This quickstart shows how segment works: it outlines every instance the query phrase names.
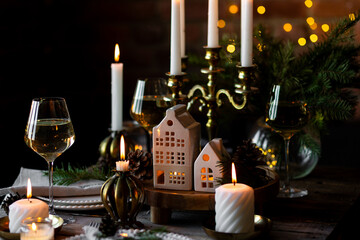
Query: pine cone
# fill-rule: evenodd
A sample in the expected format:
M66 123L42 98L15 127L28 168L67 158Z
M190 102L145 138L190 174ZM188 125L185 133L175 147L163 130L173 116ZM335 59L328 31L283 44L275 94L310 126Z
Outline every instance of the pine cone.
M114 220L113 220L109 214L106 214L103 218L102 216L102 220L99 227L99 231L101 232L103 236L108 237L114 236L116 232L118 227Z
M141 180L145 180L152 179L153 175L152 154L148 152L144 152L138 149L134 152L129 152L127 156L127 160L129 160L129 167L131 174Z
M260 149L253 143L249 140L244 140L241 145L237 147L232 159L226 158L220 161L221 169L223 176L221 184L227 183L231 183L231 163L234 162L236 170L237 182L246 184L254 188L262 186L268 183L271 179L267 176L267 172L263 169L256 167L259 166L266 165L265 157Z
M9 212L9 206L16 201L20 199L22 199L22 198L19 194L17 191L15 195L13 195L9 193L3 196L2 197L2 202L0 206L5 211L8 216Z

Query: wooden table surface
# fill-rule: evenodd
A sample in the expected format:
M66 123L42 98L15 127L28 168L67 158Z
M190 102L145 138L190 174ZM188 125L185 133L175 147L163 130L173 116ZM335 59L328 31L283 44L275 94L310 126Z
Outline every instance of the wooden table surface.
M309 195L305 197L296 199L282 199L276 198L266 203L264 206L262 215L271 219L272 223L272 229L264 239L348 239L349 236L360 236L357 232L358 226L360 223L358 216L360 213L360 201L359 197L360 189L360 176L359 169L340 167L318 166L310 175L303 179L292 181L294 185L305 187L309 190ZM146 205L144 210L140 212L138 219L148 228L154 228L166 226L169 231L187 235L192 238L201 240L209 238L202 229L202 222L211 216L214 213L207 211L173 211L170 222L165 225L154 224L150 220L149 207ZM82 233L82 227L87 224L93 221L101 222L101 218L97 217L73 216L76 221L73 223L65 225L55 239L65 239L70 236ZM71 213L57 212L64 217L69 217ZM97 214L105 214L101 211L99 212L89 212Z

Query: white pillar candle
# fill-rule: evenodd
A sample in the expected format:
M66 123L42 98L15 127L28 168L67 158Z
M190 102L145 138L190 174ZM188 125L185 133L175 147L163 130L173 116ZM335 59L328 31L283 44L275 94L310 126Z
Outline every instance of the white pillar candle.
M180 75L181 73L181 42L180 31L181 33L180 24L180 0L172 0L171 11L171 39L170 60L170 75Z
M249 186L244 184L240 184L236 183L236 176L234 162L232 168L233 183L229 184L225 184L219 187L215 191L215 219L216 225L215 230L219 232L232 233L250 233L254 231L254 190Z
M218 0L209 0L208 3L208 32L207 47L218 47L219 45L219 33L217 24L218 20Z
M181 34L181 58L184 58L186 56L185 45L185 0L180 0L180 24Z
M44 202L40 200L31 198L32 194L32 191L30 179L28 179L27 190L27 199L22 199L17 201L13 203L9 206L9 229L11 233L16 233L20 232L21 223L23 219L30 217L40 217L45 218L49 217L49 209L48 205Z
M123 120L123 64L119 62L120 54L120 50L118 44L116 44L115 48L115 52L114 57L115 61L116 62L111 64L111 105L112 113L111 124L111 128L113 131L117 131L122 130Z
M241 0L241 66L246 67L252 66L252 59L253 37L253 0Z

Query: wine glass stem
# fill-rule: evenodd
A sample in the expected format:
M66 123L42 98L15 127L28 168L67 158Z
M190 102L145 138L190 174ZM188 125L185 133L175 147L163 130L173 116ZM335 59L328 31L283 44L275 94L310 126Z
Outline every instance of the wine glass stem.
M290 138L292 137L285 137L284 140L285 144L285 148L284 165L284 177L282 185L283 190L289 190L290 186L290 182L289 167L289 156Z
M49 214L55 215L54 205L53 192L53 161L48 161L48 165L49 181Z

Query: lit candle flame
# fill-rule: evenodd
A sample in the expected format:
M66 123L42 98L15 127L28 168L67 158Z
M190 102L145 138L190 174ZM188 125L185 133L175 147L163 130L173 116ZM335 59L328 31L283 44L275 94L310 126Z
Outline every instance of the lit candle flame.
M114 58L115 62L119 62L120 56L120 49L118 44L115 45Z
M232 164L232 183L235 185L237 182L236 172L235 168L235 164L233 162Z
M120 145L120 159L124 161L125 159L125 144L123 135L121 136Z
M37 227L35 223L33 222L31 227L33 231L36 231L37 229Z
M120 233L120 236L124 237L128 237L128 234L126 233Z
M27 197L29 200L32 196L32 188L30 178L28 178L27 185Z

